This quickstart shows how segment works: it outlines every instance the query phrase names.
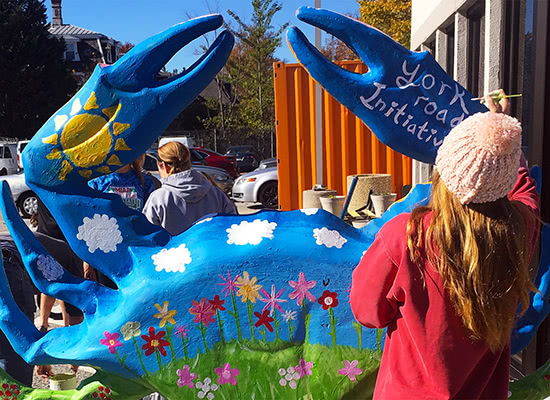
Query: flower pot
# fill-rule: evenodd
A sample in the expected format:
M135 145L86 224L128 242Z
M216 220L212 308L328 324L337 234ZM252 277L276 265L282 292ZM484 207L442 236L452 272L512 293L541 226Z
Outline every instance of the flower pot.
M72 374L58 374L49 378L49 388L52 390L71 390L76 389L77 385L77 380L76 375Z
M353 220L352 222L352 226L355 228L360 229L365 227L370 221L368 220Z
M380 217L396 199L396 193L389 194L371 194L371 198L375 211L376 217Z
M392 190L392 176L389 174L361 174L357 175L351 175L347 176L347 192L348 194L354 177L358 178L356 186L352 196L351 196L348 207L348 212L353 216L355 211L361 208L367 204L369 200L369 195L373 193L390 193Z
M345 200L345 196L333 196L329 197L321 197L320 200L322 208L338 217L340 217L342 211L344 206Z

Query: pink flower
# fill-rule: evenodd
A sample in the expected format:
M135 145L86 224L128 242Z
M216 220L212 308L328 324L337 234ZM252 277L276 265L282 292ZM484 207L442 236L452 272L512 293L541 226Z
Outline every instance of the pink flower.
M221 277L224 282L225 283L219 283L216 285L220 285L224 286L224 289L222 289L222 295L225 291L225 297L235 292L236 288L235 282L239 277L239 273L233 280L232 278L229 269L228 271L227 270L228 274L227 280L224 276L220 275L218 276Z
M344 375L348 376L351 381L355 382L356 380L356 375L358 375L362 374L363 370L359 368L357 368L358 361L354 359L351 363L347 360L345 360L345 368L339 370L338 372L340 375Z
M274 309L277 308L282 314L283 310L278 303L286 302L289 300L283 299L279 299L284 289L280 289L275 295L275 287L273 284L271 287L271 296L267 291L262 288L260 291L265 297L259 299L260 301L266 303L262 311L264 311L269 308L270 310L270 316L273 315Z
M215 322L213 318L215 312L211 304L209 304L206 298L202 298L199 303L195 300L192 301L192 307L188 309L190 313L195 316L192 322L199 323L203 323L208 328L209 324Z
M109 351L114 355L116 351L116 347L121 347L122 343L118 340L119 336L118 332L112 334L107 331L104 332L105 339L100 339L100 343L106 346L108 346Z
M307 362L302 358L299 363L295 368L295 372L296 371L300 374L300 378L301 378L306 375L312 375L312 371L311 370L313 366L313 362Z
M240 375L240 370L236 368L231 368L230 363L225 363L223 368L218 367L214 369L215 373L219 375L218 384L224 384L229 383L232 385L237 385L236 376Z
M297 305L302 306L305 296L309 301L313 302L317 299L308 291L316 285L316 281L312 280L313 281L306 281L304 273L300 271L299 278L298 282L292 281L288 282L291 287L296 289L289 294L289 298L293 299L297 298Z
M177 369L177 374L179 377L177 384L180 387L187 386L190 388L194 388L194 385L193 380L197 378L197 375L194 373L190 373L188 365L184 365L183 369Z
M187 324L184 326L176 325L176 335L179 339L183 334L183 336L185 339L188 335L188 327L187 329L188 324Z

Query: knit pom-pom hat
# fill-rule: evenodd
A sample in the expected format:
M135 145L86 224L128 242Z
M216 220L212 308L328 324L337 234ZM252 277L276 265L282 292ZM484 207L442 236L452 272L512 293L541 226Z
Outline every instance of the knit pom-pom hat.
M520 122L516 119L505 114L488 112L474 114L452 129L446 137L438 151L435 164L441 178L448 190L454 194L462 204L491 202L506 196L516 183L521 151L521 136L522 130Z

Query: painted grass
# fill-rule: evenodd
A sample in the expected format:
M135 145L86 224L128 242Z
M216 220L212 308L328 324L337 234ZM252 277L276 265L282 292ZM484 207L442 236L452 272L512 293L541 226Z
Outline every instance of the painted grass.
M197 374L194 384L199 381L204 382L205 378L210 378L213 384L217 384L218 376L213 369L227 363L240 370L240 374L236 377L237 385L233 386L229 384L219 385L217 390L212 392L216 399L326 399L371 399L381 355L381 352L340 345L333 347L315 344L296 343L292 345L281 340L268 343L244 340L240 341L234 340L226 344L216 343L207 354L200 353L194 358L182 358L163 365L161 369L145 379L168 399L186 399L198 398L199 388L178 387L176 370L188 364L191 372ZM283 387L278 381L282 378L279 369L296 366L302 357L307 362L313 362L312 375L304 377L296 381L296 390L287 385ZM358 382L352 382L348 377L337 372L344 367L344 360L358 360L357 367L363 370L362 374L356 376Z

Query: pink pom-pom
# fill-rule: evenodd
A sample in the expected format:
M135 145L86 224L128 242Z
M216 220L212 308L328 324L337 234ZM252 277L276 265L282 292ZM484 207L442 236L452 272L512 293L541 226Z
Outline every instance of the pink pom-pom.
M469 128L475 130L475 133L472 135L478 145L495 156L504 156L516 152L521 145L521 140L522 128L520 122L516 119L505 114L488 112L476 114L464 122L470 122Z

